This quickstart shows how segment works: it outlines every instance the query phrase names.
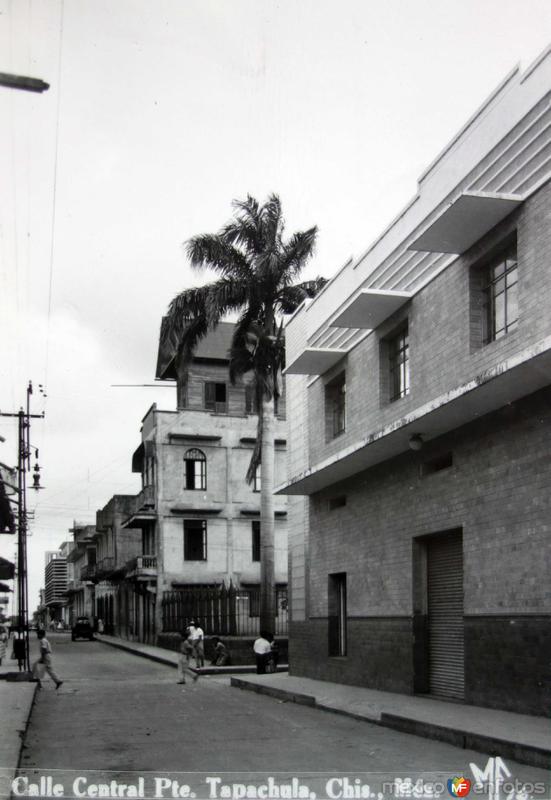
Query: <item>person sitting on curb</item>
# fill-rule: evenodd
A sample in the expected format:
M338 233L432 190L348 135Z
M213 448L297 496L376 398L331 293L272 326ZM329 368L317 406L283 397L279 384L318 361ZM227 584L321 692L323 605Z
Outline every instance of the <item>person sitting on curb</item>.
M46 671L56 685L56 690L60 688L63 682L53 670L52 659L52 650L50 644L45 635L45 631L39 631L38 633L40 652L40 658L32 665L32 672L35 680L38 684L38 688L41 689L42 685L41 679Z
M230 658L229 652L225 644L221 641L219 637L215 636L211 639L214 645L214 656L211 662L213 666L224 666L229 664Z

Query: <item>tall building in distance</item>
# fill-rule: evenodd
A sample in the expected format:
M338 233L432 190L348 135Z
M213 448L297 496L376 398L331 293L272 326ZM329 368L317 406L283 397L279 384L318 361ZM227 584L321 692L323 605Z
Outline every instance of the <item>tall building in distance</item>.
M64 609L67 604L66 594L67 588L67 543L64 543L58 551L47 551L45 554L45 575L44 604L48 610L48 621L65 622L64 613Z

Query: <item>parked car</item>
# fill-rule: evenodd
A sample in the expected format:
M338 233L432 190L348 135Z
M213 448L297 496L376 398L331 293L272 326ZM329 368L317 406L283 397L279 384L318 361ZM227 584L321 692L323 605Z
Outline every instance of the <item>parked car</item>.
M90 640L94 640L94 635L93 628L88 617L78 617L71 630L71 637L73 642L78 638L86 638Z

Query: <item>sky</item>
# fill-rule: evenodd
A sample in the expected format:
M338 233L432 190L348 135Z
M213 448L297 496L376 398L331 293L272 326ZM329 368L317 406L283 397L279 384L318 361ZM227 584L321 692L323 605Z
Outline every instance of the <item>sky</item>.
M29 493L29 607L34 610L44 578L44 554L67 540L74 520L90 523L114 493L138 493L140 477L131 473L131 455L140 442L140 421L153 402L163 409L175 408L174 386L121 388L113 384L153 384L160 320L174 294L209 277L190 271L182 244L194 234L217 231L230 217L234 197L280 195L289 232L319 226L317 252L303 277L332 276L351 255L360 255L415 193L418 176L515 65L528 66L551 41L551 3L545 0L168 0L0 0L0 70L42 78L51 88L42 95L0 88L0 412L15 412L25 403L27 383L32 380L31 412L46 416L31 423L31 443L38 448L44 490ZM0 416L0 461L12 465L17 461L17 422ZM0 556L14 559L16 537L0 534Z

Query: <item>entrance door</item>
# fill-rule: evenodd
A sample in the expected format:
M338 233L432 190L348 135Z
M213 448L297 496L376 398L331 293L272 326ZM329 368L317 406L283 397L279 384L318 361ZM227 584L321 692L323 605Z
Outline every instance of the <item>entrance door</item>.
M429 689L431 694L442 698L463 699L464 693L464 633L463 610L463 567L462 536L460 532L430 538L427 544L427 568L429 655Z

